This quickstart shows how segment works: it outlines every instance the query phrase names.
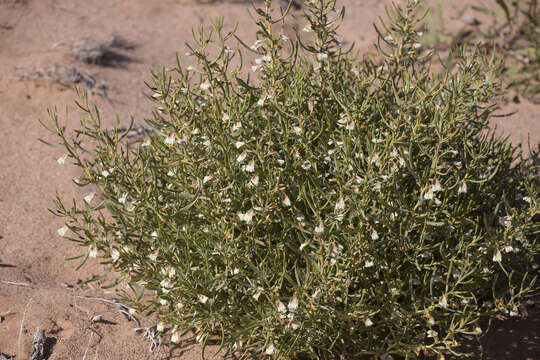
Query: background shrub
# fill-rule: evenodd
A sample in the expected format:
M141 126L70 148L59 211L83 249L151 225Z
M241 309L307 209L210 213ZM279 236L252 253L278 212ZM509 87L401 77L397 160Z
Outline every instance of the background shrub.
M235 32L223 32L220 19L211 31L199 29L187 60L177 60L175 71L152 73L151 100L157 105L153 118L146 123L153 129L135 144L125 141L128 131L102 129L99 113L81 92L80 108L86 113L72 139L51 111L52 128L66 152L58 162L71 162L85 171L77 184L92 191L69 208L57 197L55 214L68 219L58 233L84 247L83 260L100 257L134 290L124 296L136 312L158 315L157 331L169 334L173 343L190 330L202 344L218 342L228 355L234 353L243 358L257 354L282 358L326 358L371 355L383 357L443 354L458 346L459 334L480 334L479 318L519 314L522 301L533 292L535 278L529 275L538 246L538 147L526 158L504 139L498 138L487 127L498 93L498 59L462 52L455 70L433 73L429 66L431 52L424 51L417 38L421 19L416 2L388 8L389 21L378 29L378 57L361 59L340 44L336 30L344 13L333 1L316 0L306 3L304 30L313 36L309 42L286 38L281 31L287 12L277 15L270 2L256 9L257 42L241 46L259 56L249 72L242 65L242 51L227 46Z

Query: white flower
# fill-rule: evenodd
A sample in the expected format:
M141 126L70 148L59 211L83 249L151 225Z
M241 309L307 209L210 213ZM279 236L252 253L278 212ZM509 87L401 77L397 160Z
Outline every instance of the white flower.
M374 228L371 232L371 238L372 240L376 240L379 239L379 236L376 230Z
M250 47L253 50L255 50L259 48L263 43L263 41L261 40L256 40L254 44Z
M119 203L124 204L125 204L128 194L127 193L123 193L121 197L118 200Z
M160 99L162 96L160 93L156 92L152 94L152 97L155 99Z
M63 226L57 230L58 235L62 237L65 236L66 232L68 231L68 227L65 225Z
M523 200L528 203L531 204L531 198L529 196L525 196L524 198L523 196Z
M512 217L509 215L502 217L499 218L499 224L500 224L505 227L510 227L511 225L511 223Z
M151 237L156 238L158 237L157 231L153 231L151 234Z
M263 291L263 288L259 286L256 291L252 296L255 300L258 300Z
M299 302L296 296L294 296L289 302L287 308L288 306L289 311L293 312L297 310Z
M344 210L345 206L345 202L343 198L341 196L337 201L335 205L335 210L336 212L342 210Z
M158 332L162 332L163 331L165 327L164 323L160 321L158 324L157 322L156 329Z
M364 266L366 268L372 267L374 264L373 260L366 260Z
M322 62L322 61L326 61L328 58L328 54L324 53L318 53L317 55L317 59Z
M225 122L229 121L230 120L230 116L226 113L224 113L222 117L222 121Z
M244 145L246 143L242 141L238 141L236 142L235 143L235 147L238 149Z
M150 138L146 138L146 139L141 145L141 147L146 147L150 146L151 143Z
M431 188L433 192L443 191L442 190L442 188L440 183L438 179L437 179L434 184L433 184Z
M304 32L310 32L312 31L311 26L309 23L308 25L306 25L303 29Z
M467 193L467 185L465 181L463 181L460 186L458 190L458 194L462 194Z
M259 179L258 175L255 175L250 179L249 186L253 187L256 187L259 183Z
M204 91L208 90L210 87L210 83L207 79L202 83L200 85L200 89Z
M348 131L354 130L355 126L355 121L349 121L346 125L346 130L350 130Z
M168 279L164 279L160 282L160 286L161 286L163 291L166 293L168 292L171 287L172 289L172 284L170 280Z
M262 59L263 61L269 63L267 62L271 62L272 59L271 54L267 54L263 56Z
M285 194L282 199L282 203L284 205L282 206L289 207L291 206L291 202L289 197Z
M430 329L430 330L427 331L427 337L430 338L434 338L438 336L438 332L435 331Z
M120 257L120 253L117 249L113 249L112 248L110 256L111 255L112 260L116 262L119 258Z
M129 308L128 312L130 315L134 315L136 312L136 310L132 308Z
M176 328L172 330L171 341L173 343L179 343L180 341L180 333Z
M501 262L502 260L502 256L500 251L498 249L494 254L492 260L492 261L497 262Z
M90 204L93 199L95 195L96 194L92 192L90 193L84 197L84 201L89 204Z
M212 175L208 175L204 177L203 180L203 184L205 184L213 179L213 176Z
M89 251L88 256L91 258L96 258L98 254L98 250L96 246L94 245L90 245L89 247Z
M174 145L174 144L176 140L176 136L175 134L171 134L165 138L164 143L167 145Z
M238 213L238 219L239 217L240 221L243 221L249 224L250 222L251 224L252 219L255 214L253 210L251 208L248 212L244 213Z
M423 316L426 318L428 324L430 325L434 325L435 323L435 321L432 315L428 313Z
M367 327L371 327L373 324L374 326L374 324L370 318L366 318L364 321L364 325Z
M300 136L302 133L302 128L298 126L294 126L293 128L293 132L297 135Z
M443 308L447 308L448 304L446 295L443 295L439 301L439 305Z
M302 243L299 248L300 252L301 251L310 243L306 241L307 242Z
M477 326L476 326L474 330L475 334L479 335L482 334L483 331L482 331L481 327Z
M275 350L275 348L273 344L270 344L265 350L265 354L268 355L273 355Z
M324 224L322 220L321 220L314 229L314 231L316 234L320 234L324 232Z
M233 133L237 132L241 127L242 129L242 125L241 122L237 122L232 126L231 130Z
M247 157L247 153L245 151L243 152L239 155L238 156L236 159L236 160L238 163L242 163L246 158Z
M202 304L206 304L209 299L207 296L200 294L202 295L198 295L198 299Z
M413 45L415 49L417 49L421 48L422 44L420 43L416 43Z
M311 162L307 160L303 162L301 166L304 170L309 170L311 167Z
M103 170L101 173L102 176L106 178L110 175L110 172L107 170Z
M284 166L285 161L282 159L277 159L277 163L282 166L283 164Z
M247 164L248 165L243 166L243 170L250 173L254 172L254 167L255 163L253 159Z
M278 312L283 313L285 313L287 311L285 306L282 302L278 300L276 304Z
M68 155L69 154L65 154L63 155L56 160L58 164L63 165L65 164L65 161Z
M518 309L515 305L512 310L509 313L510 316L514 317L519 315Z
M264 106L264 105L266 98L267 97L263 96L258 100L257 105L260 106Z
M157 251L152 252L148 257L151 261L156 261L157 258L159 254L159 251L155 250Z
M433 187L431 185L424 194L424 199L429 200L433 199L434 195L433 191Z

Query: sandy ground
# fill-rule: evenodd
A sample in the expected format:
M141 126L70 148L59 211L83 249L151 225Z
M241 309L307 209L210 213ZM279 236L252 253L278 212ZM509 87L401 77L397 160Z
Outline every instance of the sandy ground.
M137 324L123 316L113 305L100 299L113 299L117 290L103 290L97 285L85 285L83 281L102 270L96 261L75 272L76 263L63 260L79 253L77 247L59 238L55 232L63 223L49 212L56 190L63 199L82 196L70 181L79 175L76 169L59 166L54 160L63 153L61 149L44 146L37 139L54 140L39 124L37 119L48 120L46 109L57 107L63 122L65 110L69 111L69 125L78 123L78 112L74 104L75 90L36 75L40 72L71 66L92 73L108 86L105 97L96 87L89 98L100 107L105 124L112 124L116 113L125 124L132 115L137 123L151 115L151 104L142 97L150 68L174 63L175 53L185 53L184 42L191 40L191 27L209 23L212 17L224 16L226 28L239 22L239 35L249 41L253 41L252 26L244 3L221 2L205 5L172 0L157 1L139 0L0 0L0 344L0 353L25 360L30 355L34 334L38 328L45 331L45 359L145 359L150 343L143 335L134 331ZM540 310L531 306L529 319L513 319L503 322L496 321L492 329L482 340L484 359L502 360L507 359L540 359ZM372 24L384 11L384 1L370 0L345 0L340 3L347 7L346 20L342 28L345 41L357 41L357 47L362 53L370 48L375 35ZM108 66L86 65L69 55L69 45L86 37L104 38L115 32L135 46L130 49L119 49L117 61ZM496 121L500 130L517 142L529 134L533 142L540 140L540 107L523 100L518 104L511 103L502 112L518 110L517 115ZM200 359L200 347L194 346L184 351L164 344L154 356L161 359ZM449 15L466 1L445 2ZM141 326L152 326L152 319L141 319ZM91 322L95 315L102 315L103 322Z

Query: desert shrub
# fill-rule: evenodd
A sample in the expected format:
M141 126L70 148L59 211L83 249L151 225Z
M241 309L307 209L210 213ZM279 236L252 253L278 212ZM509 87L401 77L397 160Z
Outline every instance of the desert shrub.
M51 131L57 134L65 154L57 161L77 165L85 174L75 183L91 192L69 206L57 197L55 214L67 218L59 234L83 246L82 259L98 257L120 274L120 280L133 289L124 294L135 312L158 315L157 330L176 342L190 330L202 344L219 343L226 354L247 357L257 355L284 358L354 358L362 355L388 357L446 354L459 344L459 334L480 334L479 319L518 314L522 304L534 290L533 256L538 253L538 148L528 157L488 129L489 117L496 108L491 100L501 92L496 79L499 61L473 54L461 57L454 72L433 73L429 66L430 54L419 45L417 31L422 17L415 2L389 8L389 23L378 28L378 56L360 59L349 49L343 48L336 30L344 13L333 1L316 0L306 3L304 30L313 36L311 42L286 38L279 30L286 18L286 10L277 18L270 2L256 9L257 41L251 46L240 41L243 51L228 46L235 33L223 31L219 20L211 31L200 30L195 37L196 43L174 69L153 72L150 97L157 109L138 143L126 142L127 131L103 129L98 110L90 106L83 92L79 105L85 114L72 137L53 111ZM248 73L239 61L244 50L259 56Z

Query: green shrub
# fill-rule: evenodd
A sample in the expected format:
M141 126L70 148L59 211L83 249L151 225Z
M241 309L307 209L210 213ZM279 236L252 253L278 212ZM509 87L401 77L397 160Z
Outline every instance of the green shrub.
M486 128L495 106L491 101L500 92L496 81L498 61L463 52L456 71L436 74L429 67L430 54L420 47L415 30L422 24L415 2L389 8L390 25L379 28L378 57L361 59L340 45L336 29L345 11L336 9L335 1L312 0L305 5L306 30L313 41L290 40L280 30L285 14L276 19L269 2L256 10L257 40L253 46L241 45L259 57L248 76L240 61L242 53L227 46L234 33L223 33L220 20L210 32L200 30L188 56L197 62L187 67L178 59L175 70L154 72L151 99L157 105L153 119L147 123L154 130L134 145L126 141L127 131L103 129L97 109L91 107L83 92L79 106L86 114L71 141L53 112L50 119L66 153L58 162L72 162L85 172L76 183L93 193L68 207L57 197L55 214L68 219L59 234L79 243L85 250L81 258L100 257L134 290L124 297L137 312L159 316L158 332L170 335L173 343L190 330L205 345L218 342L227 354L273 356L279 358L354 358L363 354L384 357L444 354L458 345L460 334L480 334L479 319L518 313L524 300L534 291L534 277L529 275L538 246L540 200L538 194L538 150L532 150L529 158Z

